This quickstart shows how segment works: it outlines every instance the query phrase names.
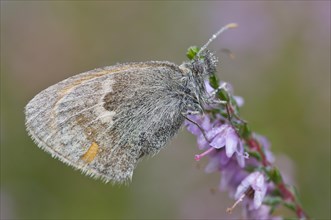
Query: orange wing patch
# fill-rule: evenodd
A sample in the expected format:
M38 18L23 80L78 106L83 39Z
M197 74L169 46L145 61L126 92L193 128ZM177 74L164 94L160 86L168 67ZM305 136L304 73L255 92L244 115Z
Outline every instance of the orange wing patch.
M93 142L92 143L91 145L85 154L81 157L81 159L88 163L90 163L94 160L97 155L99 149L99 145L97 143Z

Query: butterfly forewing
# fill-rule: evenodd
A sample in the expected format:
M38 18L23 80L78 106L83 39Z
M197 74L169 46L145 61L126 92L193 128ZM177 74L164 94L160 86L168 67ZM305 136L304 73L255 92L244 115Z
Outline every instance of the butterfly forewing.
M152 155L158 152L180 127L184 119L181 114L182 104L181 98L178 94L178 86L175 82L180 79L182 73L177 66L168 62L146 62L144 63L131 63L96 69L71 77L44 90L33 98L26 107L26 125L29 133L40 147L66 163L92 176L100 177L106 181L122 182L131 178L134 169L139 159L145 155Z

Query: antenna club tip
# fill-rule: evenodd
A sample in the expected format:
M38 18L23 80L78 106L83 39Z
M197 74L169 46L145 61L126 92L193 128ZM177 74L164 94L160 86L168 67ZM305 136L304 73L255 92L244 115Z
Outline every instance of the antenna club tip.
M198 57L201 53L203 51L207 48L208 45L222 33L228 29L230 28L234 28L238 27L238 24L236 23L230 23L225 26L224 26L219 30L218 31L218 32L213 35L212 36L205 45L202 46L199 51L196 55Z
M231 24L227 24L226 27L229 28L234 28L238 27L238 24L236 23L229 23Z

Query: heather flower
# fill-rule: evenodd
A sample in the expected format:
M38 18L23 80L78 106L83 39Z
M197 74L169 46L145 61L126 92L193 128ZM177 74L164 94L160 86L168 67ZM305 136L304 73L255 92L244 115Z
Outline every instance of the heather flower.
M244 167L245 162L244 160L245 158L243 144L238 135L232 126L228 124L222 124L218 119L211 123L211 119L206 115L200 116L195 115L193 116L189 116L189 119L200 125L200 128L194 124L188 121L185 122L188 130L193 134L197 136L197 141L199 149L206 149L203 153L196 155L195 158L198 161L203 157L212 153L216 151L216 150L220 152L220 149L224 147L226 156L231 159L235 152L238 162L241 167ZM216 164L218 160L222 158L220 156L214 155L214 160L212 163ZM203 129L202 132L199 128Z
M216 119L213 122L208 115L190 115L189 119L199 124L202 130L203 128L206 138L200 129L194 124L188 121L185 122L188 130L192 133L197 136L197 141L199 149L205 150L204 152L195 156L195 160L199 161L203 157L208 156L209 161L205 168L206 173L217 172L221 172L220 191L228 190L231 197L233 197L237 187L240 183L248 174L243 168L245 166L245 162L248 158L244 151L244 144L232 126L221 122L220 120Z
M199 149L208 149L203 153L195 156L195 159L198 161L204 156L210 153L216 149L220 149L225 147L227 157L231 158L234 153L237 152L237 154L243 154L243 146L241 142L239 137L233 127L228 124L222 124L219 119L212 122L208 115L192 115L188 117L191 120L198 124L199 124L200 128L196 125L188 121L185 122L188 130L193 134L197 136L197 140ZM205 81L205 86L206 90L210 95L214 95L215 90L210 86L209 81ZM229 83L221 82L222 86L219 88L224 88L228 91L232 93L233 91L232 87ZM235 97L238 106L243 104L243 98L239 97ZM244 162L243 157L239 156L238 158L242 167L244 166ZM200 130L202 129L205 133L205 134ZM222 118L219 114L218 117Z
M244 218L249 219L269 219L278 220L282 218L270 216L277 206L282 204L282 199L286 202L286 206L291 208L299 218L307 217L297 200L296 197L286 185L280 172L273 164L275 159L270 150L270 143L266 138L251 131L246 121L241 119L239 109L244 103L244 100L240 97L233 95L233 90L231 85L224 82L219 83L215 75L210 77L209 82L205 81L205 87L210 99L215 99L214 105L209 102L208 106L203 106L205 110L205 115L190 115L185 122L188 131L195 135L197 139L198 148L205 151L203 153L195 155L195 160L199 161L203 157L208 156L209 161L205 169L206 173L217 172L221 173L220 190L228 190L230 197L234 197L237 201L226 211L231 212L241 201L244 208ZM189 49L188 54L197 53L197 48ZM269 198L262 204L267 193ZM248 152L250 156L248 159Z
M267 220L282 220L282 218L277 216L271 216L271 207L266 205L262 205L257 209L253 209L248 207L244 209L243 215L245 219L250 219Z
M256 133L254 133L252 134L253 138L254 138L260 143L263 149L266 156L267 161L274 164L275 160L274 156L270 150L270 147L271 145L268 139L265 137Z
M274 183L280 180L278 176L274 176L271 182L269 174L264 172L260 167L269 166L274 162L274 157L270 149L270 143L264 136L251 132L249 138L244 138L240 136L240 127L236 127L229 119L217 113L212 115L190 115L185 122L187 129L196 136L199 149L205 152L195 155L195 160L199 161L203 157L208 156L209 161L205 169L206 173L216 172L220 172L221 176L220 186L219 187L221 191L227 190L230 196L238 200L226 211L231 212L241 201L244 205L244 217L247 219L271 219L278 220L282 218L271 216L271 206L266 205L262 205L264 199L266 194L274 191L278 186ZM249 158L245 150L244 146L248 146L247 150L255 156ZM298 215L303 216L305 215L298 205ZM283 188L283 192L287 197L290 192ZM237 105L243 102L235 100ZM248 165L250 169L242 169ZM237 123L241 123L244 121L238 120ZM249 172L247 171L253 169Z
M244 179L242 181L238 187L235 196L236 199L240 200L246 196L250 196L252 193L253 199L253 205L254 209L256 209L260 207L265 196L267 189L267 185L264 176L264 174L258 171L257 171L250 174Z
M217 134L213 139L210 144L210 145L216 149L219 149L225 146L226 154L230 159L237 149L238 144L240 140L238 136L235 131L230 125L225 124L223 125L222 125L218 128L215 129L217 133Z
M229 162L225 165L221 171L221 176L219 188L222 191L228 191L231 198L233 198L237 187L241 182L248 174L248 172L244 169L242 169L234 158L231 158Z
M205 172L208 173L217 172L215 171L220 171L226 167L230 160L231 159L227 157L225 153L225 150L221 149L223 150L217 150L212 153L209 154L209 159L208 163L205 168Z

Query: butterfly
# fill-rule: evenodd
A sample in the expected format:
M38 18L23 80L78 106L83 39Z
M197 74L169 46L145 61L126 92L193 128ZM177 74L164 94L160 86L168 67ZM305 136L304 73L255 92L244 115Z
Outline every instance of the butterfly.
M218 31L195 55L191 60L179 65L166 61L156 61L129 63L121 64L99 68L73 76L47 88L35 96L25 107L26 127L29 134L39 147L49 153L54 157L92 177L100 178L106 182L122 183L132 179L134 169L143 157L156 155L178 131L189 114L202 114L204 110L203 106L209 103L210 97L205 88L205 81L210 75L215 73L218 61L214 54L205 48L224 30L237 26L233 24L229 24Z

